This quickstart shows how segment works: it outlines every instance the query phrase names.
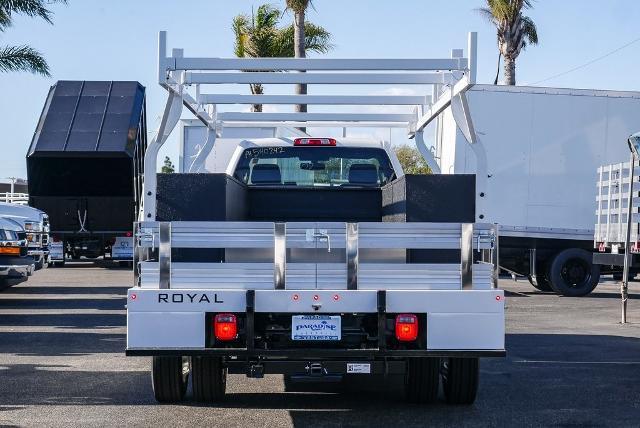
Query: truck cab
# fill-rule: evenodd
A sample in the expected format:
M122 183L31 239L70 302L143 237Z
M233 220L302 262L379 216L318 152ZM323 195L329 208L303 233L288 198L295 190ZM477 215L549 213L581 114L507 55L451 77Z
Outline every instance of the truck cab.
M318 188L363 187L381 187L403 175L402 168L394 152L387 143L360 139L312 138L299 138L293 139L275 138L247 140L241 142L233 154L226 173L248 186L270 186Z

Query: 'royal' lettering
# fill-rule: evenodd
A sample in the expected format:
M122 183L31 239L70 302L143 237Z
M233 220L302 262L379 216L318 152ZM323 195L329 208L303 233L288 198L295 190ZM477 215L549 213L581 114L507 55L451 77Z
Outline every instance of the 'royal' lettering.
M176 293L172 294L169 301L169 293L158 293L158 303L211 303L211 298L205 293L200 294L196 293L191 294L185 292L187 299L185 299L185 295L180 293ZM221 297L218 296L217 293L213 293L213 303L224 303Z

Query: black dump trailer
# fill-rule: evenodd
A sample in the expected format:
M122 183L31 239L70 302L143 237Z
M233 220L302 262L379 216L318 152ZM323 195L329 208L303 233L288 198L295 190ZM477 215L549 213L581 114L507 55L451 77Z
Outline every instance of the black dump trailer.
M27 155L28 186L30 205L44 211L49 215L52 241L62 243L63 262L68 259L110 257L116 238L130 236L141 198L146 137L145 89L140 83L132 81L58 81L50 90Z

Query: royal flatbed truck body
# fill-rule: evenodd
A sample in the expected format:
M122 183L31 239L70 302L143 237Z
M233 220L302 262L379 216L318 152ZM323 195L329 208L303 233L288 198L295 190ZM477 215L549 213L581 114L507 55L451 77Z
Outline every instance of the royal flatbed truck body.
M475 222L475 176L405 176L390 148L385 144L309 136L289 127L290 123L310 125L314 119L330 127L340 120L376 126L408 126L412 133L422 131L410 115L386 114L344 115L303 113L290 115L241 113L213 116L201 105L224 101L224 95L204 95L198 88L195 100L183 87L193 78L207 84L244 82L244 73L190 73L194 70L252 70L283 69L332 70L332 73L254 73L250 78L288 84L297 81L348 84L356 77L374 83L430 83L453 75L465 82L475 78L475 35L470 35L470 59L457 53L449 60L308 60L188 59L175 49L173 58L166 57L166 36L161 32L159 80L170 94L158 133L145 154L144 202L134 230L135 284L127 293L127 356L153 356L152 379L157 401L181 401L191 375L195 401L216 402L224 397L227 373L241 373L258 378L268 373L284 373L286 386L301 381L335 381L349 376L404 375L408 400L424 403L436 400L442 376L446 399L453 404L470 404L476 399L480 357L505 356L504 293L497 288L498 226ZM236 148L225 174L155 174L158 150L180 118L183 104L208 126L207 139L192 165L195 173L226 121L274 121L294 134L293 138L247 139ZM273 96L271 102L289 104L299 101L323 104L409 104L427 100L423 97L309 97ZM413 74L339 73L334 70L389 70L420 70ZM235 96L234 104L253 104L257 100L250 96Z

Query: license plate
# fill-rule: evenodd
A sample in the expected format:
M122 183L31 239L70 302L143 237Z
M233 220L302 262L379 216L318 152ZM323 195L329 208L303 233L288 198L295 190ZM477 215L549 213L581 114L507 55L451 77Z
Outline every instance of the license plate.
M341 340L341 316L317 315L296 315L292 317L292 331L291 336L292 340L309 341L337 341Z
M368 363L347 363L347 373L356 374L370 374L371 372L371 365Z

